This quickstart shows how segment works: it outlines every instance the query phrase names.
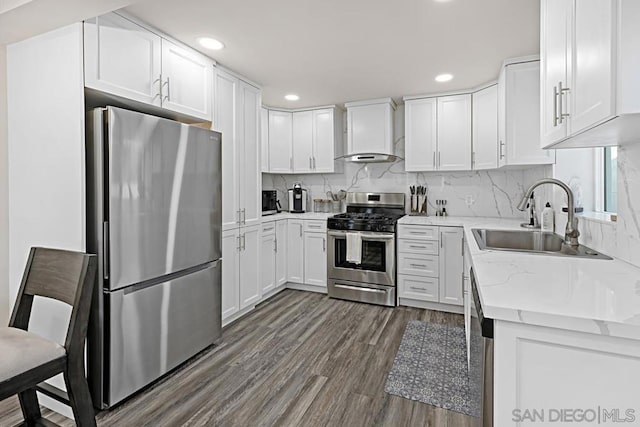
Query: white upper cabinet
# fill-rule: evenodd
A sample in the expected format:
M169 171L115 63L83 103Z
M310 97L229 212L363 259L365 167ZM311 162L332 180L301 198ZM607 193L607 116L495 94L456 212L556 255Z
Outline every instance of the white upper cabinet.
M422 99L408 100L405 103L405 165L406 171L428 171L435 170L436 166L437 134L437 98L426 98Z
M349 103L344 104L347 109L347 155L375 153L393 155L393 128L395 103L389 98L375 100Z
M325 108L327 109L313 110L313 171L316 173L329 173L336 172L335 167L335 158L342 154L342 112L334 108Z
M270 156L268 172L273 173L330 173L335 172L335 157L341 155L342 133L342 124L341 115L338 109L332 106L327 108L295 111L285 111L269 110L269 140L267 149Z
M431 98L405 99L405 167L407 171L458 170L471 170L471 94L464 94Z
M161 37L117 14L112 13L84 21L85 82L86 86L95 89L149 104L161 106L161 67L162 41Z
M269 171L273 173L289 173L293 170L292 113L288 112L269 110L268 114L269 126Z
M260 140L261 152L261 172L269 172L270 168L269 137L269 125L268 110L265 108L261 108L260 116L261 118L260 122L261 134Z
M313 171L313 115L312 111L293 112L292 122L293 160L293 173L308 173Z
M437 134L438 148L437 159L438 170L471 170L471 94L460 95L441 97L438 98L438 119Z
M629 0L541 0L541 124L542 134L541 143L543 147L582 147L612 145L640 141L640 62L637 58L640 47L640 2Z
M239 176L238 165L240 156L243 155L242 149L237 142L237 100L239 80L235 77L221 70L217 70L215 77L215 101L213 129L222 133L222 221L223 229L233 228L238 226L241 220L239 195Z
M182 47L163 38L162 43L162 106L167 109L211 121L213 70L214 62L193 50Z
M212 119L212 109L213 61L193 50L176 44L116 13L110 13L85 21L84 26L85 73L85 85L91 88L151 105L158 106L193 117L209 121Z
M240 197L242 212L242 224L248 226L260 224L262 216L261 194L262 184L259 141L260 135L259 120L261 100L261 94L260 90L244 81L240 81L239 88L240 92L239 101L241 105L241 112L240 129L243 145L243 151L241 157L241 164L238 169L240 173Z
M540 62L536 60L520 62L515 60L511 63L507 63L502 69L499 80L499 159L500 166L514 166L544 164L555 164L555 151L540 149Z
M496 169L498 166L498 85L495 84L472 94L472 139L473 143L472 160L472 166L474 170Z

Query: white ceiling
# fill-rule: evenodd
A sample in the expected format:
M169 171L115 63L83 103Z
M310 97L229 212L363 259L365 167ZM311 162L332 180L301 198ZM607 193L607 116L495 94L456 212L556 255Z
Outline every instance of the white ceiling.
M221 63L263 86L263 104L282 107L304 107L391 96L397 99L405 96L470 88L496 78L502 61L506 58L539 53L539 0L453 0L447 1L423 0L245 0L145 0L126 8L131 14L210 56ZM212 36L227 44L223 51L211 52L199 47L195 40L201 36ZM454 74L454 79L447 83L435 83L434 76L444 72ZM298 93L301 99L296 102L284 101L283 96L288 93Z

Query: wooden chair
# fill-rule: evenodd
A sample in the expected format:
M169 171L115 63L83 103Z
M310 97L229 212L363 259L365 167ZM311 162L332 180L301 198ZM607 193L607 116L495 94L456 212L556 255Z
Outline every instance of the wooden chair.
M10 396L18 394L26 426L53 424L42 418L35 388L46 379L62 373L66 384L68 401L73 410L76 423L79 427L96 426L95 414L85 375L84 360L84 345L86 337L96 270L96 256L69 251L32 247L8 328L0 328L0 401ZM64 347L27 331L33 302L35 296L49 297L72 305L72 310Z

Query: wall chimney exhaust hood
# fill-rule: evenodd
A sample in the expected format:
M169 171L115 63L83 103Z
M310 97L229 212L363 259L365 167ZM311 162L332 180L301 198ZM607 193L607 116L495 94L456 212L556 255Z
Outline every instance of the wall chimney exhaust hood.
M399 159L394 153L394 114L397 104L390 98L384 98L346 103L347 115L347 147L346 154L341 158L348 162L367 163L395 162Z

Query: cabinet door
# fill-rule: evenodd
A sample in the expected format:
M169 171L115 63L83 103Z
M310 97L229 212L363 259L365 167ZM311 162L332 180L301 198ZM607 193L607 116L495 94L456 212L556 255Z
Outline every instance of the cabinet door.
M240 230L241 243L240 258L240 310L257 303L261 297L261 282L259 277L260 267L260 226L245 227Z
M237 105L238 79L221 70L217 70L215 77L215 89L213 129L222 133L222 223L223 229L230 229L238 226L241 218L239 203L239 177L238 164L243 152L237 141Z
M441 303L459 305L463 305L463 257L462 253L463 247L463 229L458 227L440 227L441 249L439 260L440 264L439 271L440 286L439 298Z
M326 233L316 233L308 232L304 234L304 283L308 285L320 286L326 288L327 276Z
M261 289L262 295L264 295L275 288L276 272L275 273L276 261L276 238L275 233L261 236L261 246L260 259L261 269L260 273Z
M304 283L304 250L303 227L303 220L288 220L287 239L287 274L289 282L298 283Z
M293 158L293 171L296 173L309 173L313 171L313 111L293 112L292 121Z
M239 311L240 307L239 290L240 286L239 277L240 272L239 261L240 239L238 229L223 232L222 237L222 321Z
M438 143L437 162L438 170L471 170L471 94L442 97L437 99L437 139Z
M239 100L241 116L240 121L240 131L242 152L238 166L239 170L240 193L239 194L243 225L249 226L260 225L262 216L261 196L262 178L260 170L259 119L261 100L260 90L240 80L239 87Z
M276 286L281 286L287 283L287 236L287 220L280 220L276 222L276 264L275 268L276 280Z
M472 116L473 170L494 169L498 167L498 86L494 85L477 92L472 95Z
M313 110L313 168L315 173L333 173L335 165L335 142L336 129L335 131L336 122L334 119L334 109Z
M212 117L211 113L212 107L212 96L213 62L209 59L193 50L179 46L163 38L162 43L162 106L173 111L210 121Z
M86 20L84 24L85 80L85 86L130 99L157 106L161 105L160 89L161 59L161 37L114 13L109 14Z
M505 138L503 150L505 165L517 165L550 164L555 162L555 151L542 149L539 144L540 133L540 63L535 61L506 65L505 74Z
M571 71L570 101L571 99L570 133L575 134L613 116L614 112L614 42L615 2L611 0L594 0L589 2L575 1L574 18L574 44L572 48L573 59Z
M405 102L405 167L406 171L428 171L435 170L436 164L437 118L437 98L425 98L427 99L409 100Z
M557 141L564 139L567 135L567 121L559 122L560 107L559 103L560 99L559 86L568 87L567 81L569 73L568 69L572 27L572 6L573 0L541 0L541 70L540 74L541 88L540 100L541 104L541 146L545 147ZM567 111L568 104L562 109ZM562 97L563 101L567 99L566 95Z
M387 154L393 154L393 114L391 105L387 103L350 107L347 112L348 130L348 154L374 153Z
M260 139L261 153L261 170L264 174L270 172L269 165L269 129L268 114L268 110L264 108L261 108L260 123L261 135Z
M269 160L271 173L290 173L292 170L293 155L292 150L292 113L286 112L274 111L270 110L268 114L269 118Z

